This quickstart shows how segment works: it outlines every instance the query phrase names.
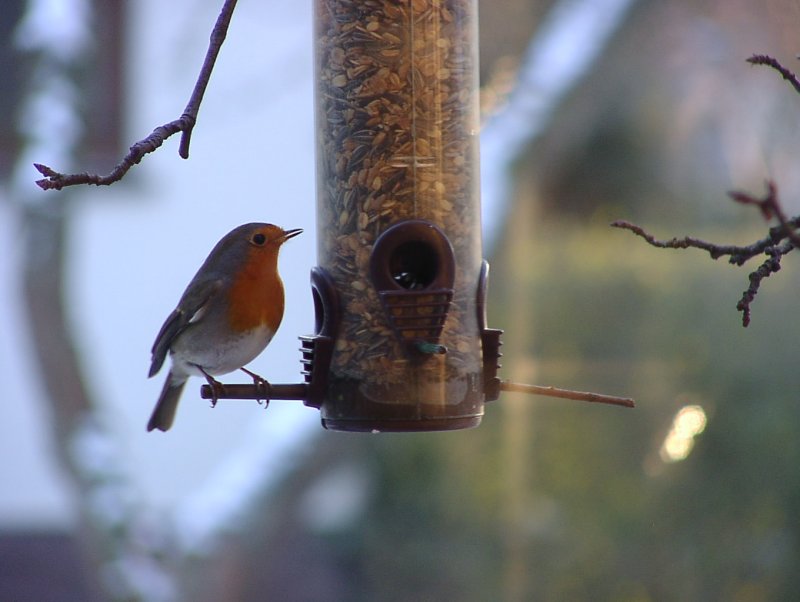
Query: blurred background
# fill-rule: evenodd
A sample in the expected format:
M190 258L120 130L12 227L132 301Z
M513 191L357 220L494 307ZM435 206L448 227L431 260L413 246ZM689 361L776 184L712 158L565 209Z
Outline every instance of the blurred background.
M622 218L641 224L660 238L689 235L721 243L749 244L767 233L758 211L732 203L725 194L733 188L759 195L772 178L788 215L800 214L800 97L773 70L744 62L751 54L771 54L793 69L799 49L800 1L787 0L488 0L480 1L484 254L492 264L488 325L504 329L503 378L634 397L635 410L505 394L490 405L479 429L445 433L363 435L323 431L317 412L292 402L274 402L266 413L253 402L222 402L212 412L190 386L169 434L144 432L163 377L146 380L151 341L200 263L223 233L248 220L306 229L283 250L280 264L290 301L281 331L251 368L274 382L297 382L300 369L297 336L314 331L308 275L315 258L311 3L242 2L237 11L202 105L188 162L178 158L176 136L113 187L41 192L33 161L65 171L110 171L131 143L181 114L198 72L219 6L198 0L8 0L0 16L0 361L4 393L0 440L0 600L509 600L789 600L800 587L800 373L797 369L799 266L790 254L781 272L764 281L746 330L735 307L759 261L739 269L699 251L659 251L608 224Z

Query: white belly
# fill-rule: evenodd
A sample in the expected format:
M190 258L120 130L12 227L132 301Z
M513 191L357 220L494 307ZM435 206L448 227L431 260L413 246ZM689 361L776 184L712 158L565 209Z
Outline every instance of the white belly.
M213 346L181 345L176 345L172 352L173 371L182 372L188 375L203 375L197 366L201 367L207 373L213 375L219 375L232 372L248 364L260 354L271 340L274 333L266 327L260 327L235 338L228 339L221 343Z

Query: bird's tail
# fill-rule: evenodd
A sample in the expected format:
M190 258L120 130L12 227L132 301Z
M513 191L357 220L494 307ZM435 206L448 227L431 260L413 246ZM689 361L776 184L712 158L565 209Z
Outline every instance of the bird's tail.
M151 416L147 426L148 432L157 429L162 431L166 431L172 426L176 413L179 400L186 382L186 377L176 377L171 371L167 377L155 408Z

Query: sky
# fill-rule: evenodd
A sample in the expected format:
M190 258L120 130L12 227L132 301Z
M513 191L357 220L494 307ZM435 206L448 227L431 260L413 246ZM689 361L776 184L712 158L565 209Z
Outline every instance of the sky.
M298 382L301 377L298 336L314 331L309 272L315 261L313 118L311 79L310 6L306 3L240 3L201 109L188 162L177 157L177 135L135 168L122 183L110 187L81 189L71 220L68 279L69 312L90 387L116 439L117 453L147 505L171 513L181 504L197 509L213 498L217 507L230 508L234 501L221 501L220 491L236 477L230 463L246 447L251 465L279 456L275 440L294 441L320 430L318 413L295 402L274 402L266 412L253 402L222 402L214 411L199 396L199 381L189 383L174 428L168 433L146 433L145 425L163 383L164 373L147 380L151 342L187 284L216 241L241 222L265 221L306 231L283 248L280 266L289 301L281 328L266 351L249 366L273 382ZM165 4L146 0L129 4L129 40L148 40L130 48L126 87L127 120L123 138L132 142L147 135L155 126L179 117L194 84L218 10L217 4L187 0ZM0 526L63 525L71 521L71 497L49 454L48 412L27 353L3 350L6 372L28 377L13 379L10 399L27 401L10 405L11 414L0 426L0 453L20 459L0 469L0 482L19 484L0 495ZM12 210L0 203L0 227L11 252L0 254L3 322L21 329L15 266L19 251ZM266 34L271 40L262 53L253 51ZM37 159L58 166L58 156ZM30 187L37 176L30 168Z

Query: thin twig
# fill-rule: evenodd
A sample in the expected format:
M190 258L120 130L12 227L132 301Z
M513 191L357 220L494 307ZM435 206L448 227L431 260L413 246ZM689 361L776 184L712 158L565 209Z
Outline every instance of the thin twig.
M695 248L707 251L714 260L724 256L731 256L731 263L739 263L732 258L745 257L750 258L764 251L761 246L765 241L760 241L748 246L720 245L692 237L674 238L667 240L661 240L657 239L643 228L625 220L618 220L609 224L613 227L628 230L639 236L652 246L659 248L682 249Z
M622 406L631 408L635 407L634 399L607 395L590 392L586 392L563 389L550 386L542 386L518 383L507 381L501 381L500 386L501 391L516 392L566 399Z
M640 226L631 223L625 220L618 220L609 224L613 227L628 230L642 238L650 245L658 248L679 249L695 248L707 251L714 260L724 256L729 256L729 263L740 266L757 256L767 254L787 236L786 227L782 226L771 227L767 236L749 245L721 245L693 237L673 238L669 240L659 240ZM787 220L786 226L796 228L800 226L800 216Z
M785 236L789 238L795 247L800 247L800 236L797 232L797 227L798 217L791 220L787 217L778 201L776 184L771 180L766 181L767 191L763 198L759 198L744 192L734 191L729 192L728 195L735 201L741 204L748 205L753 205L759 208L765 221L768 221L775 217L779 223Z
M43 164L34 163L34 167L46 178L35 181L37 185L44 190L60 190L65 187L80 184L109 185L120 180L132 167L140 162L144 156L158 149L165 140L178 132L182 132L179 148L179 154L184 160L188 158L192 131L195 125L200 106L218 55L227 33L237 0L225 0L210 37L209 44L205 58L190 98L181 117L154 129L150 135L132 145L127 155L106 175L84 173L70 174L63 174Z
M742 204L757 206L766 222L774 218L778 221L778 225L770 228L767 236L748 246L719 245L691 237L676 238L666 241L658 240L639 226L623 220L615 221L611 226L629 230L642 238L651 245L660 248L696 248L705 250L715 259L727 255L731 263L740 266L756 256L763 255L768 256L757 269L749 274L750 285L737 304L737 309L743 313L743 326L748 326L751 317L750 306L756 295L763 279L780 270L782 257L794 249L800 247L800 215L788 219L778 200L777 188L774 182L767 180L767 191L763 198L759 198L747 193L735 191L727 193L733 200ZM785 67L776 58L766 55L753 55L746 60L753 65L766 65L775 70L792 85L795 91L800 95L800 80L795 73Z
M184 159L188 159L191 136L201 103L221 48L226 38L229 26L236 4L237 0L225 0L224 4L210 36L208 49L202 67L191 96L180 119L191 118L191 126L183 132L179 148L179 155Z
M796 75L792 71L785 67L776 59L768 55L753 55L747 59L747 62L756 65L765 65L772 68L781 74L783 78L789 82L800 95L800 81Z
M751 313L750 306L759 290L762 280L768 277L781 269L781 257L790 251L795 248L792 242L787 242L782 245L770 248L769 256L761 265L758 269L749 274L750 285L737 304L737 309L742 312L742 320L744 328L749 325L751 318Z
M730 192L729 196L737 202L758 207L765 220L776 218L779 224L770 228L767 236L749 245L742 246L730 245L720 245L692 237L676 238L669 240L658 240L643 228L623 220L614 221L611 226L631 231L654 247L678 249L695 248L707 251L713 259L729 255L729 263L740 266L756 256L768 256L757 269L749 274L749 286L737 304L737 309L742 312L743 326L747 327L751 319L750 305L754 300L763 279L780 270L782 257L800 245L800 236L797 231L800 226L800 216L787 218L778 199L777 188L773 182L767 181L767 193L761 199L744 192Z

